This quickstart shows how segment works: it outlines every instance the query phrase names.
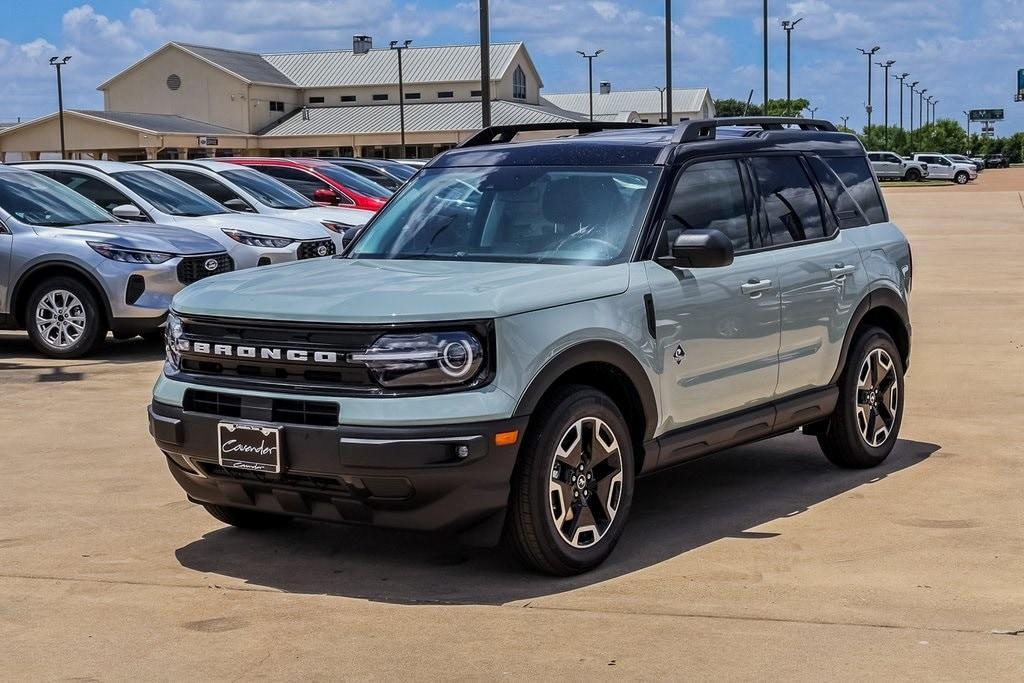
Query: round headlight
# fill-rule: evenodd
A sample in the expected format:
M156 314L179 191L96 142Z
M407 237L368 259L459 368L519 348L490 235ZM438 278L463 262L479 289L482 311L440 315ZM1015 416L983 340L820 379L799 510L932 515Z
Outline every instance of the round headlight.
M440 361L440 369L453 378L463 378L473 366L473 349L466 340L458 340L447 343L442 350Z
M381 336L364 352L349 354L348 361L365 364L373 377L383 387L393 387L438 386L468 383L478 376L483 366L484 347L479 339L472 332L459 332L392 334Z

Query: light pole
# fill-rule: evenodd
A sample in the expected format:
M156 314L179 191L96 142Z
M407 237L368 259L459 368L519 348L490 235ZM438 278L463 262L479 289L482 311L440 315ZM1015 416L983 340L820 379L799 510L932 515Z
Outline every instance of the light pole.
M931 118L933 125L936 121L936 117L937 105L940 101L936 99L932 101L931 106L932 107Z
M816 112L821 107L807 107L806 109L811 115L810 119L814 119Z
M588 68L589 84L588 88L589 102L589 115L590 121L594 121L593 92L593 60L598 56L603 53L603 49L598 49L591 55L586 54L584 51L578 51L576 52L588 61Z
M924 109L923 107L924 103L924 96L928 89L926 88L918 91L919 97L919 115L918 119L919 123L919 128L925 126Z
M840 116L839 118L843 121L843 125L844 129L849 130L848 123L850 116Z
M926 106L926 120L930 126L933 122L934 124L931 114L933 96L929 96L925 98Z
M482 126L486 128L491 126L491 92L489 46L489 0L480 0L479 5L480 40L481 95Z
M914 129L914 114L913 97L916 92L915 89L919 82L918 80L908 85L910 91L909 104L909 113L910 117L909 122L911 135L913 135Z
M668 119L665 115L664 109L665 103L665 99L666 87L660 87L654 86L659 91L660 95L659 123L664 122L668 123Z
M966 119L967 125L966 129L968 140L968 145L970 141L970 128L971 120L969 111L962 111Z
M786 93L787 109L786 114L790 116L792 107L791 88L791 41L792 33L796 25L800 23L803 19L802 17L793 21L787 20L782 20L782 29L786 32L787 42L787 95Z
M60 147L61 159L66 158L65 132L63 99L62 92L62 76L61 72L62 66L66 65L72 56L66 56L62 58L52 57L48 62L56 68L56 76L58 96L59 127L60 137Z
M390 41L389 45L390 49L397 51L398 57L399 87L400 123L400 136L402 149L401 154L401 158L406 158L406 139L405 128L404 105L404 93L403 54L404 50L408 49L413 42L410 40L406 40L401 44L397 41ZM485 76L489 77L489 73Z
M900 99L900 130L904 129L904 110L903 108L904 92L903 93L905 79L910 75L906 72L900 75L894 75L894 78L900 82L900 89L899 93Z
M884 69L884 121L885 133L884 138L886 146L888 147L889 123L889 69L895 64L895 60L889 60L885 62L880 62L876 64Z
M866 111L867 115L867 124L868 130L871 126L872 116L872 58L881 49L878 45L869 50L858 48L859 52L867 57L868 78ZM865 133L870 132L866 129Z
M665 102L666 124L672 125L673 106L672 63L672 23L671 18L672 0L665 0L665 75L666 79L665 94Z
M769 92L769 13L768 0L764 0L763 3L763 115L768 116Z

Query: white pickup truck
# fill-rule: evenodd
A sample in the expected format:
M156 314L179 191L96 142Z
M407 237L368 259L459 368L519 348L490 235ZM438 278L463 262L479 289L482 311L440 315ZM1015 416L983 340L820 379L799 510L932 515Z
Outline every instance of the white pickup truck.
M931 178L938 179L950 180L957 184L964 185L978 177L978 171L972 163L960 163L943 154L933 153L919 153L914 155L914 160L926 164Z
M926 164L916 161L906 159L893 152L883 151L868 152L869 161L878 179L896 179L916 182L929 176L928 168Z

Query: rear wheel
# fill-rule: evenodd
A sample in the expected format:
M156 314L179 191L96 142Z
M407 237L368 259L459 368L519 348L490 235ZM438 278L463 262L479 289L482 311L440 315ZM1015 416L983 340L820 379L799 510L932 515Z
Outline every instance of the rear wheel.
M891 336L879 327L865 329L854 344L839 383L839 397L835 411L828 423L825 432L817 437L825 456L836 465L847 468L867 468L879 465L886 459L896 443L902 420L904 403L904 372L902 359Z
M253 510L204 503L203 506L208 513L216 519L226 524L240 528L251 529L269 529L285 525L291 521L291 517L284 515L279 515Z
M56 358L76 358L89 354L101 344L106 334L106 323L100 303L90 289L77 280L66 276L48 278L36 287L29 297L25 316L27 329L31 342L41 354Z
M970 179L969 173L965 171L960 171L955 174L954 178L954 182L957 184L964 185L968 183Z
M922 174L920 170L916 168L911 168L905 173L904 179L909 182L916 182L921 180Z
M505 541L524 562L545 573L556 575L578 574L598 566L608 557L621 535L630 508L633 490L634 462L630 433L620 411L606 395L589 387L574 385L561 389L535 413L538 424L532 425L514 474Z

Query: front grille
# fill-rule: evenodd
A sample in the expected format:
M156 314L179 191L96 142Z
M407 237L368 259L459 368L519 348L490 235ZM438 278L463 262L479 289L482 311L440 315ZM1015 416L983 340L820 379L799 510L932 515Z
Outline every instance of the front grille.
M297 259L301 260L305 259L331 256L336 253L335 245L330 238L322 240L310 241L300 243L297 252ZM320 253L322 249L324 253Z
M338 426L338 404L327 402L246 396L218 392L190 389L186 391L183 406L184 410L223 417L275 423L311 426Z
M210 276L234 270L234 264L232 258L226 253L215 255L183 257L177 267L177 276L180 283L189 284ZM215 262L216 268L208 268Z
M279 485L327 494L353 494L353 489L342 480L330 477L297 474L293 473L271 474L226 468L218 464L203 462L196 463L208 477L227 478L242 482L272 486Z

